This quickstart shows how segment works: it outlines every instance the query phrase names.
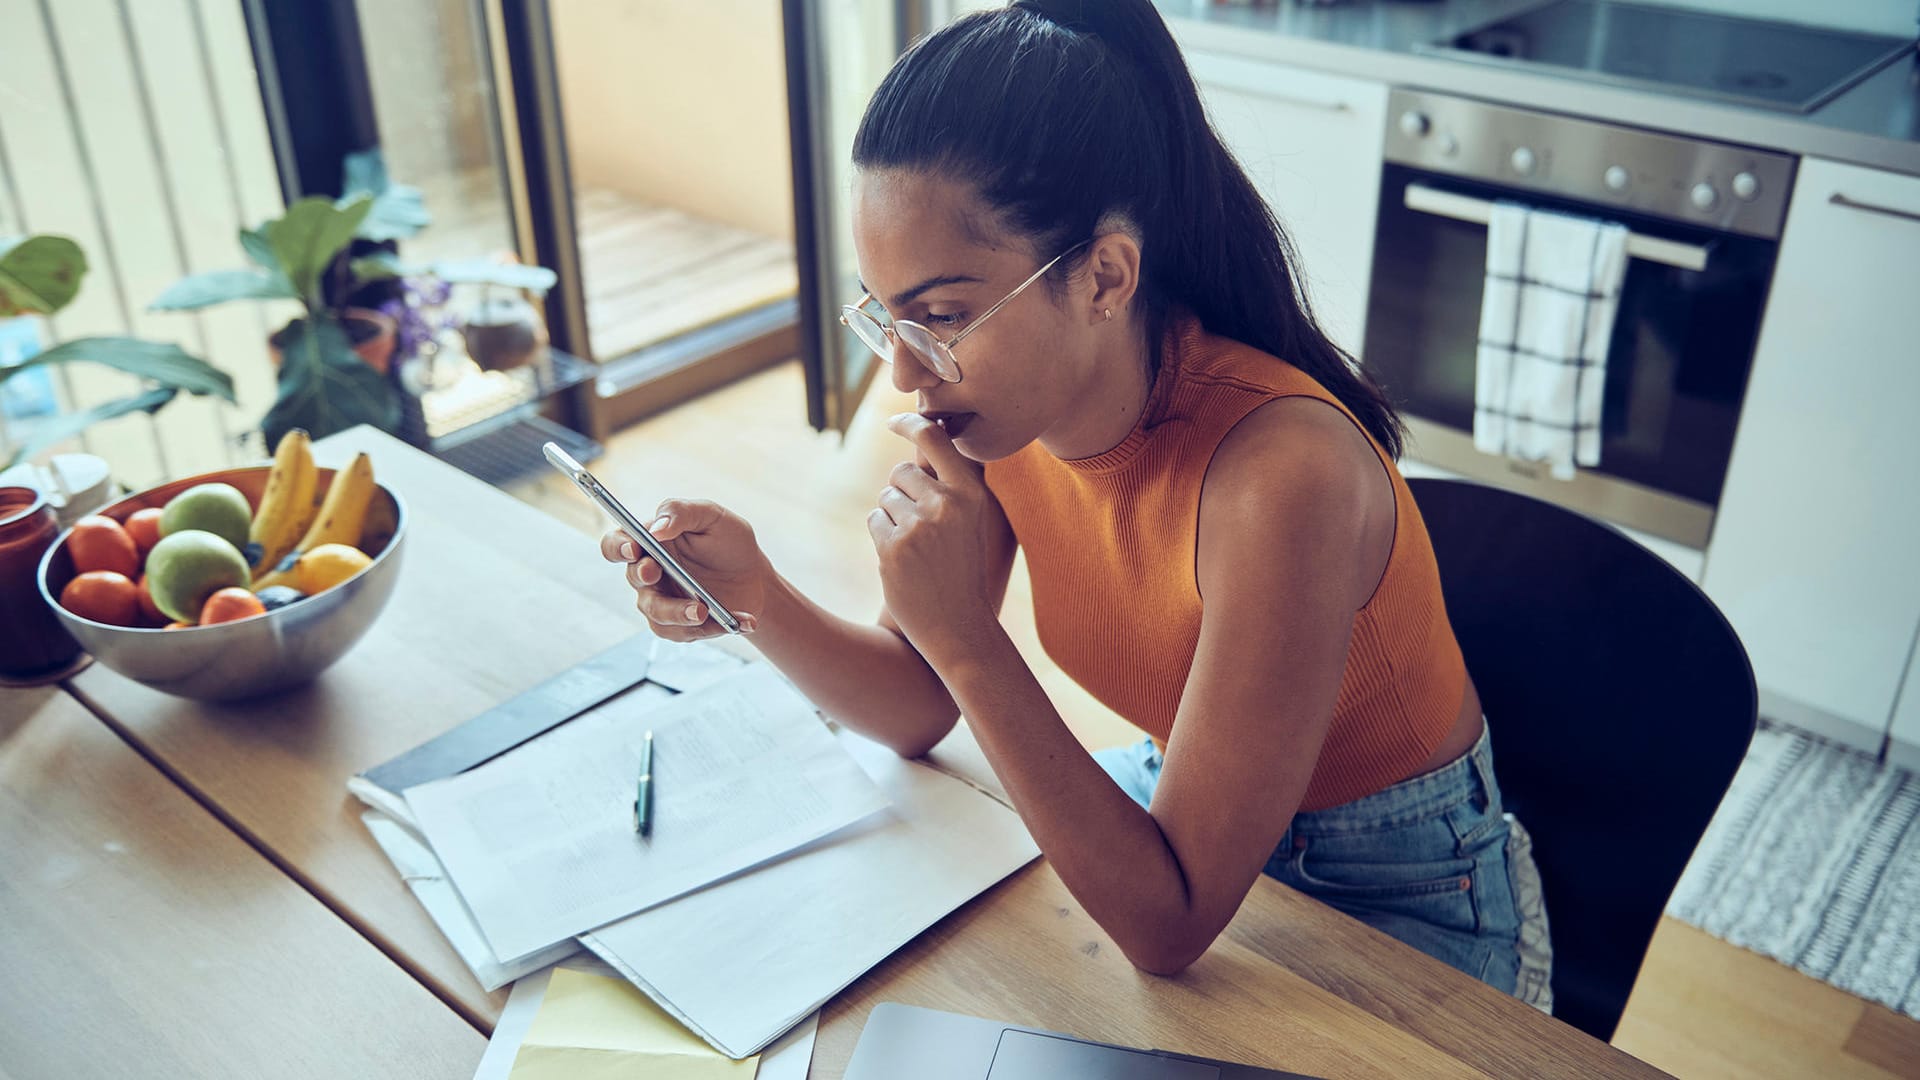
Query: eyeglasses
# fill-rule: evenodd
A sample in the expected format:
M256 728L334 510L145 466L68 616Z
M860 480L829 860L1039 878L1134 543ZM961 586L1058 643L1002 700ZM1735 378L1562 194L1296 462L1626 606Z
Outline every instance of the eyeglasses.
M866 292L856 304L843 306L840 321L854 331L855 335L883 361L891 364L894 342L906 345L921 362L945 382L958 383L962 376L952 348L982 325L994 314L1042 277L1060 261L1090 241L1082 241L1053 258L969 325L944 342L928 327L910 320L896 320L885 327L864 308L875 299L871 292Z

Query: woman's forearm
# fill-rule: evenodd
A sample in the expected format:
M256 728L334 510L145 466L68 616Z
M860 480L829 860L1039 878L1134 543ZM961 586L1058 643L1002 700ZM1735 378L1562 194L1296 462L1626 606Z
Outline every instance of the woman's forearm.
M1220 928L1198 926L1178 857L1155 820L1103 771L1066 725L1010 640L1001 634L963 659L941 665L941 674L1028 829L1066 886L1136 966L1161 974L1182 969L1206 948Z
M832 615L776 574L756 631L748 640L813 702L834 719L907 757L921 756L950 731L959 712L946 687L909 642L884 626L858 623Z

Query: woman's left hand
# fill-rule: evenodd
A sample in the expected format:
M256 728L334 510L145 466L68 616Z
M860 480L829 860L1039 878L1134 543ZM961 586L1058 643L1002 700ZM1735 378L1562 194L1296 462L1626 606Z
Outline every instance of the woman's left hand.
M996 525L981 465L960 454L942 427L914 412L893 416L888 429L915 444L916 460L896 465L867 522L877 551L886 605L891 616L922 656L935 665L982 640L982 633L998 629L990 579L990 554Z

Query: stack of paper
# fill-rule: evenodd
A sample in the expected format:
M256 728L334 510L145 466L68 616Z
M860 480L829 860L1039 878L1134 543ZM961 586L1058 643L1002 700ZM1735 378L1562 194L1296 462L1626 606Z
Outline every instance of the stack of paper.
M893 801L888 812L770 866L580 936L581 941L714 1045L736 1058L757 1050L951 911L1039 854L1018 814L967 784L844 731L840 740Z
M595 959L575 959L517 981L475 1075L475 1080L567 1080L643 1076L658 1080L806 1080L818 1018L809 1018L759 1055L740 1060L729 1059L692 1035L617 973Z
M701 665L703 688L666 701L630 692L468 772L408 789L404 801L351 786L373 807L362 818L452 944L488 990L545 967L586 945L685 1027L733 1060L759 1052L912 937L1039 854L1018 815L982 786L899 756L854 734L829 730L802 697L767 667L732 663ZM655 734L655 827L649 839L633 834L631 809L637 739L650 728Z
M459 775L412 788L405 793L409 809L497 956L519 957L761 864L884 808L887 799L817 718L812 706L768 667L753 667L732 680L651 707L616 699L495 760ZM649 729L653 736L653 821L649 836L638 835L633 821L640 745Z

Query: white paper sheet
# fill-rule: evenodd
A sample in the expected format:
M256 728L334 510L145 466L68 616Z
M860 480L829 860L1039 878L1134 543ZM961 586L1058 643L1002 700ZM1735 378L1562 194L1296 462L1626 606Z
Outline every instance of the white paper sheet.
M647 679L679 693L691 692L717 681L734 676L748 665L748 661L714 645L703 642L676 643L656 638L651 648Z
M483 988L490 992L582 951L577 941L570 938L524 957L503 961L496 958L434 853L411 827L410 821L396 819L378 809L362 813L362 821L402 878Z
M474 1080L507 1080L518 1052L537 1013L551 975L551 967L527 975L515 982L474 1076Z
M888 800L821 723L810 703L769 668L759 666L666 703L628 704L618 698L468 773L411 788L405 793L409 807L496 956L524 956L581 932L664 902L757 865L885 808ZM632 809L642 734L654 732L652 836L634 833Z
M736 1059L755 1052L929 926L1040 853L1017 813L968 784L843 730L838 740L893 801L888 811L834 834L778 862L582 935L579 939L715 1047Z

